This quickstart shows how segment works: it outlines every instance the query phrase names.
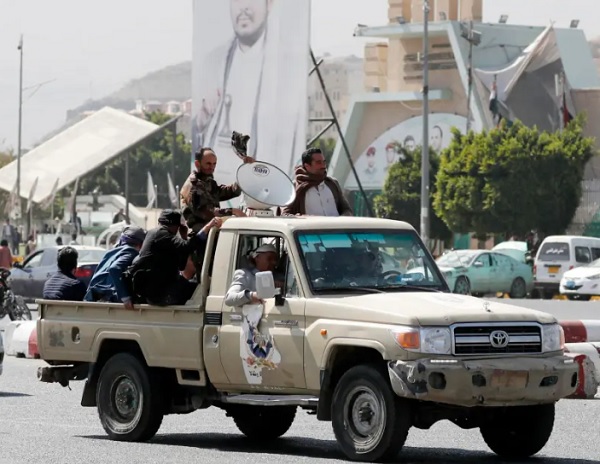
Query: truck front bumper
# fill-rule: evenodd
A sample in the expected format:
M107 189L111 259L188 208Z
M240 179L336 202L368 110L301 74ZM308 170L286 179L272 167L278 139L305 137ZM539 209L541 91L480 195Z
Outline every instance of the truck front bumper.
M578 379L578 365L570 358L563 356L546 358L536 358L524 357L505 359L476 359L462 360L422 359L415 361L391 361L388 365L389 374L393 391L401 397L461 406L505 406L524 405L553 402L566 397L576 390Z

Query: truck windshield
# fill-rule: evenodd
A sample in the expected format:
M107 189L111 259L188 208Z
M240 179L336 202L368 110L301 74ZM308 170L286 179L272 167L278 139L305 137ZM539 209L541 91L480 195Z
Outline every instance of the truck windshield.
M423 291L447 291L447 287L433 260L416 234L411 231L385 230L369 231L360 230L346 231L300 231L296 233L296 239L303 258L303 265L314 292L319 293L334 291L355 291L361 289L369 290L374 289L385 291L400 291L404 289L411 289Z

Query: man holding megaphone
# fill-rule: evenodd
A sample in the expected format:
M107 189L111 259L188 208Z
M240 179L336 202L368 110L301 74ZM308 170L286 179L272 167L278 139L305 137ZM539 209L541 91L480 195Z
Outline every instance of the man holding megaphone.
M195 155L195 169L181 189L181 195L183 215L189 228L196 233L214 217L225 216L245 216L244 212L237 208L220 209L220 203L240 196L242 192L238 184L224 185L218 184L213 177L217 162L217 156L212 148L200 148ZM251 163L256 161L246 153L249 136L233 132L232 141L232 146L244 163Z

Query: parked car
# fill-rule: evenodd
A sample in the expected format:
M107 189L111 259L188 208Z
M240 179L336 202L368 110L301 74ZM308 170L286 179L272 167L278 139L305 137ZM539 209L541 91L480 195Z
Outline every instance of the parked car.
M534 273L534 286L543 298L551 298L560 292L560 283L565 272L575 268L589 264L593 261L600 258L600 238L580 236L549 236L544 239L535 258Z
M493 293L509 293L512 298L525 298L533 288L533 279L532 270L530 266L511 257L503 254L485 250L458 250L448 252L438 258L437 263L453 293L481 295Z
M560 282L559 290L561 294L565 295L571 300L577 300L588 301L593 296L600 295L600 259L598 259L587 265L580 266L565 272Z
M37 298L41 298L43 293L43 288L46 281L52 274L58 270L57 263L57 256L58 252L62 247L54 246L35 250L33 253L26 257L22 264L15 264L11 272L10 281L14 293L23 297L26 302L32 302ZM103 248L75 245L72 246L78 251L78 267L73 274L87 285L91 279L99 263L107 250Z

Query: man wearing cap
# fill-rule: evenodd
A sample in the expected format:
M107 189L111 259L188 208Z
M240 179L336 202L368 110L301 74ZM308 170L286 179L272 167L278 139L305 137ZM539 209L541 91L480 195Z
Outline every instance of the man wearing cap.
M133 309L132 296L124 279L124 273L138 255L142 245L146 236L146 232L141 228L134 226L127 226L123 231L120 237L119 244L114 248L106 253L97 268L91 280L86 294L84 298L85 301L95 301L122 302L126 309Z
M197 232L213 218L221 216L246 216L243 212L236 208L220 209L220 203L240 196L242 192L237 183L229 185L219 185L213 178L217 163L217 156L211 148L200 148L195 155L195 170L188 178L181 190L181 199L183 215L188 226L193 232ZM246 156L243 163L254 162L253 158Z
M272 244L265 244L260 246L252 252L249 260L253 267L251 268L239 269L235 271L233 279L225 298L225 303L227 306L236 307L248 304L257 304L262 302L258 297L256 291L256 273L259 272L269 271L274 272L278 261L277 249Z
M181 305L191 298L196 286L183 277L179 272L185 269L188 259L192 252L203 255L210 229L214 227L220 227L222 222L220 218L213 218L201 229L188 240L188 229L182 221L182 216L179 211L167 209L162 212L159 218L159 227L148 232L141 248L139 256L135 261L130 272L132 276L134 292L152 305ZM177 236L178 231L181 237Z

